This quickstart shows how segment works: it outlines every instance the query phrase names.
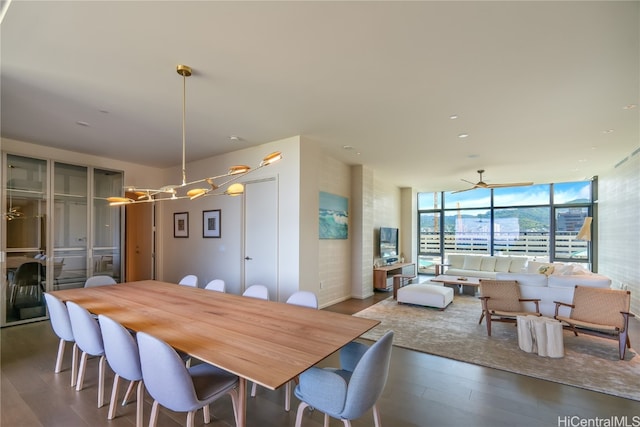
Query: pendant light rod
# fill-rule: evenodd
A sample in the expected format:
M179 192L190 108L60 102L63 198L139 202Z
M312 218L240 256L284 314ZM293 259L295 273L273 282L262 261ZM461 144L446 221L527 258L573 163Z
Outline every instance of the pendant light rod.
M120 195L107 198L111 206L116 206L137 203L145 203L168 200L193 199L205 196L227 195L232 196L243 194L244 188L243 184L233 182L248 174L274 163L282 158L281 152L273 152L264 157L259 165L253 169L246 165L232 165L226 173L192 181L187 183L186 168L186 78L192 75L192 68L186 65L177 65L176 72L183 77L182 118L182 180L180 184L166 185L159 188L141 188L133 186L125 186L126 192L131 194L124 197ZM184 194L178 194L178 189L201 183L206 183L207 187L203 188L192 188ZM216 184L215 180L227 178L222 182Z
M183 88L182 111L182 186L186 186L187 183L186 178L186 113L186 78L192 75L192 71L191 67L184 65L178 65L176 70L183 78Z

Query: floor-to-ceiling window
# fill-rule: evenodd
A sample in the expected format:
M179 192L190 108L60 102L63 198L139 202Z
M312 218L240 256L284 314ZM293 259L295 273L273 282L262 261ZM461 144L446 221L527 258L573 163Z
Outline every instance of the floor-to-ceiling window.
M458 192L444 192L418 193L419 241L419 271L423 273L434 273L438 264L445 263L448 253L467 253L501 255L519 255L538 260L567 261L591 264L593 255L589 237L577 236L586 219L593 217L593 187L598 181L577 182L475 190Z

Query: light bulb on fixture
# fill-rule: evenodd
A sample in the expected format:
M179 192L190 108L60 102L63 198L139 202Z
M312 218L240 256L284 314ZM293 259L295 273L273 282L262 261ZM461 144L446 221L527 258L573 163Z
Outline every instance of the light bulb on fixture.
M187 182L185 161L186 147L186 128L185 124L186 110L186 78L192 75L192 69L185 65L177 65L177 71L183 78L182 132L182 183L177 185L166 185L157 189L145 188L127 187L127 191L136 195L135 199L127 197L117 196L107 198L111 206L116 206L137 203L144 203L168 200L188 199L193 200L204 196L221 195L239 195L244 193L244 187L240 184L230 184L245 175L282 159L282 152L274 152L264 157L259 165L253 169L246 165L236 165L230 167L227 173ZM210 186L206 188L191 188L183 195L178 194L179 189L206 182ZM229 178L225 181L218 184L214 181ZM217 190L229 186L225 191L215 192Z

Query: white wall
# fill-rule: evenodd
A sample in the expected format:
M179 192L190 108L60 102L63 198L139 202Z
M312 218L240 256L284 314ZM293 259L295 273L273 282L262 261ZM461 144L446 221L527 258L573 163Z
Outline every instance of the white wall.
M626 285L631 292L631 310L635 315L640 315L640 222L639 218L640 208L640 147L626 158L621 160L618 165L599 177L598 218L598 272L611 278L614 286Z
M401 208L402 204L401 195L401 190L396 186L390 184L386 181L378 179L374 175L374 193L373 210L374 214L373 225L371 232L371 238L376 249L378 244L376 236L380 227L391 227L400 229L402 225L401 220ZM401 249L405 244L402 238L403 234L406 230L402 227L400 234L401 241L399 242ZM377 260L379 255L377 248L374 252Z
M349 213L348 238L343 240L337 239L319 239L318 226L316 220L316 239L319 250L318 251L319 280L322 284L322 289L318 290L319 301L321 306L329 305L347 299L351 297L351 265L352 255L351 242L353 238L353 201L351 195L351 175L350 166L325 155L316 160L321 163L319 182L315 195L316 201L321 191L349 198L348 205ZM318 210L313 214L318 218Z
M225 280L229 292L240 294L244 288L242 281L244 248L243 243L243 197L212 196L191 200L158 203L158 243L157 263L158 279L175 283L186 274L196 274L199 278L201 287L214 277ZM300 137L296 136L214 157L199 160L186 165L187 181L224 173L231 165L245 164L255 168L265 155L275 151L282 151L283 160L244 176L239 182L245 182L268 177L276 177L278 185L278 215L279 263L278 268L279 300L284 300L299 287L300 281L309 281L300 268L301 249L300 244ZM221 239L202 238L202 210L221 209ZM173 215L177 212L189 212L189 239L173 238ZM180 167L165 170L165 181L180 175Z

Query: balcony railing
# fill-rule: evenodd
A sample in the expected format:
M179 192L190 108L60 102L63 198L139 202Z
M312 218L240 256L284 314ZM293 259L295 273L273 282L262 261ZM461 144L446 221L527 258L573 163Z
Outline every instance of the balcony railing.
M536 232L529 232L525 233L500 233L494 241L494 255L515 255L532 257L549 257L550 251L549 247L550 241L548 233ZM490 235L478 233L446 233L444 237L444 253L471 253L486 254L490 253ZM555 232L555 259L575 259L583 261L587 259L588 242L576 239L576 232ZM440 237L438 233L423 233L420 237L420 254L440 254Z

